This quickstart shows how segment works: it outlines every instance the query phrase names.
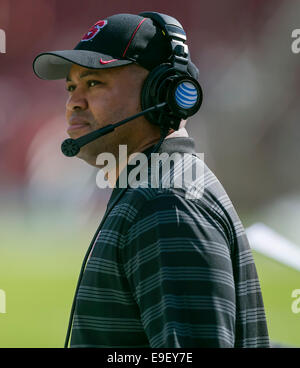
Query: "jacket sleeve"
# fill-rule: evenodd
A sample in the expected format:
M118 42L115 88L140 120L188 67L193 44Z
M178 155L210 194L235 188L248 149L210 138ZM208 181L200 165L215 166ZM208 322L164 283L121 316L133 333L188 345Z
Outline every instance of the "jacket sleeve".
M151 347L156 348L172 348L179 347L183 348L202 347L233 347L235 336L235 291L229 244L224 231L218 222L196 201L188 200L177 195L164 193L146 201L140 210L125 236L122 251L122 258L125 274L139 309L142 322Z

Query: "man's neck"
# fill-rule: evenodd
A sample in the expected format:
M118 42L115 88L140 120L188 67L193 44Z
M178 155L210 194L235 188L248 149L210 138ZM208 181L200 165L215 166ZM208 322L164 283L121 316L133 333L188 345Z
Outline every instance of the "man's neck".
M105 177L109 182L110 188L116 187L115 186L115 185L121 172L122 172L129 163L129 156L131 160L136 156L134 155L138 154L144 151L157 143L157 140L152 140L154 141L151 141L146 144L141 145L132 153L128 152L127 157L118 158L116 161L117 166L116 167L111 169L110 171L106 172ZM165 139L181 137L189 137L188 133L184 127L183 127L178 130L174 131L165 138ZM116 173L116 175L111 175L111 173L114 169Z
M187 130L183 127L182 128L178 129L180 130L174 131L165 138L166 139L178 137L189 137Z

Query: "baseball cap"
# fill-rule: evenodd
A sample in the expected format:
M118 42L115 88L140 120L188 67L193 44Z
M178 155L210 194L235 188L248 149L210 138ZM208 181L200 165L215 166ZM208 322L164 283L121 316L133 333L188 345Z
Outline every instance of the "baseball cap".
M170 43L163 30L156 26L152 19L132 14L117 14L96 22L82 37L78 44L72 50L52 51L40 53L33 61L33 68L35 73L40 79L53 80L66 78L72 65L75 64L88 68L97 69L102 69L116 67L136 63L150 71L160 64L168 62L172 52ZM196 80L198 77L198 70L189 58L188 67L188 71Z

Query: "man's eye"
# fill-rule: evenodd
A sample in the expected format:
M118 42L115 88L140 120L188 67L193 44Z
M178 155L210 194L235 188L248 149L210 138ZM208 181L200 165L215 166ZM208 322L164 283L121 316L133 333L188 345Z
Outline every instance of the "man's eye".
M88 80L87 82L87 86L90 87L94 87L96 85L101 84L101 82L96 80ZM73 92L75 90L76 86L74 85L68 85L70 86L66 86L66 90L69 92Z
M87 83L89 87L92 87L96 85L102 83L96 80L89 80Z
M66 86L66 90L69 92L70 92L74 91L75 87L76 86L70 85L68 86Z

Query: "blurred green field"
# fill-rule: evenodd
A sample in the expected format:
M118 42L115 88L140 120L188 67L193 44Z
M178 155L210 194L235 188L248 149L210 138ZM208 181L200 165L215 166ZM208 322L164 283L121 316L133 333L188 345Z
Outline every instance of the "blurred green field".
M300 313L296 314L292 312L292 303L295 299L291 296L293 289L300 289L300 272L279 263L257 253L253 252L254 257L261 285L268 325L270 338L272 342L280 343L289 347L300 347Z
M0 288L6 292L6 314L0 314L0 347L63 347L71 304L82 260L87 246L93 235L94 225L84 229L79 226L53 226L52 231L46 222L43 226L37 226L25 221L21 227L16 226L11 223L4 226L1 235ZM258 254L254 254L262 288L271 340L288 346L300 346L300 314L294 314L291 309L292 299L291 294L293 289L300 289L300 276L298 272Z

